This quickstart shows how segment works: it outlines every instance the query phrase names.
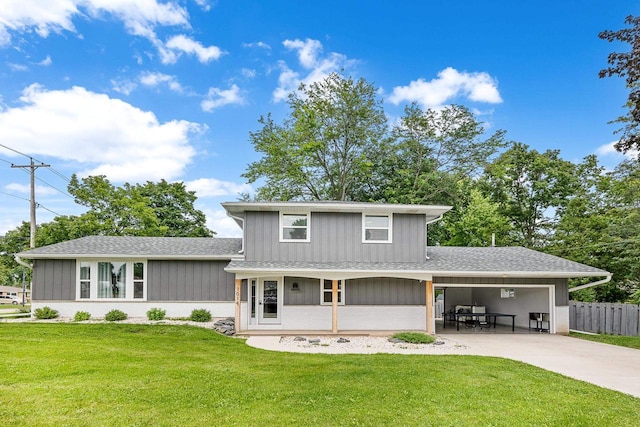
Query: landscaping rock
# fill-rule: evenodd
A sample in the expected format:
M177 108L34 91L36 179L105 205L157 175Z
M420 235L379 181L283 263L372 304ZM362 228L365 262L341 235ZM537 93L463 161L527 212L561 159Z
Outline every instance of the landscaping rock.
M433 345L443 345L446 343L443 341L438 341L440 340L433 342Z
M351 341L345 338L341 337L340 337L337 341L337 343L348 343Z
M228 318L219 320L214 323L213 329L222 334L230 336L235 334L235 319L230 317Z
M297 336L292 340L296 342L306 341L307 339L303 337L299 336Z
M398 338L392 338L394 337L388 339L388 341L392 343L407 343L403 340Z
M319 345L321 340L318 338L313 338L308 340L308 342L311 344Z

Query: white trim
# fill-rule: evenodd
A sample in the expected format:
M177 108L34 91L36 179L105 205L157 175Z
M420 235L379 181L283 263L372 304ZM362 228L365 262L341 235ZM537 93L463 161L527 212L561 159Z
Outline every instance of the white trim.
M92 258L76 259L76 279L75 283L76 295L75 301L79 302L139 302L146 302L148 286L147 284L148 276L148 268L147 261L143 259L129 259L117 257L113 257L108 259L97 258L99 259ZM127 272L125 286L126 284L126 298L98 298L98 264L101 262L121 262L125 263ZM143 298L134 298L134 263L143 263ZM82 263L89 263L90 271L90 298L81 298L81 273Z
M297 212L279 211L279 241L289 243L310 242L311 228L311 214L309 211L303 212ZM285 227L283 223L283 217L284 215L306 216L306 226L289 226ZM284 239L284 228L306 229L306 239Z
M362 215L362 243L374 243L392 243L393 239L393 213L385 213L363 212ZM387 227L366 227L366 217L387 217ZM387 230L387 240L380 240L366 239L366 230Z

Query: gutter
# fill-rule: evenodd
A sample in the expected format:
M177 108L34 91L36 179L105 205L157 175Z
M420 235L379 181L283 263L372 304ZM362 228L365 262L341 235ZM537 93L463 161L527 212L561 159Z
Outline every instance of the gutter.
M241 250L237 253L242 254L244 254L245 234L244 223L245 221L243 217L236 216L232 214L227 210L227 215L233 219L237 221L243 222L241 228L243 232L243 236L241 242Z
M589 283L568 289L569 293L588 288L601 285L610 282L612 278L612 274L609 273L604 279L594 282Z
M20 265L27 268L32 269L33 267L32 265L25 262L16 254L14 257L15 261Z

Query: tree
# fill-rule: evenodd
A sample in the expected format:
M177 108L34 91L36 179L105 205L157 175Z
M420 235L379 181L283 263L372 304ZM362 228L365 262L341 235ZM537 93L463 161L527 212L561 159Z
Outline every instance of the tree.
M423 111L415 103L405 108L405 113L393 130L394 137L397 141L395 154L384 161L389 165L385 170L383 192L382 198L388 202L414 204L459 204L459 182L470 176L477 176L495 153L504 146L504 131L497 131L486 139L482 138L484 134L484 127L467 108L459 105L451 105L437 111L432 109Z
M608 68L602 69L599 73L600 78L616 76L625 78L626 85L629 90L626 106L630 109L628 114L617 119L614 121L624 124L623 128L616 132L623 132L620 139L615 145L616 149L624 153L634 149L638 151L638 159L640 160L640 45L640 18L629 15L625 20L625 24L632 26L617 31L605 30L598 34L599 38L612 42L616 41L629 44L631 48L629 52L613 52L608 55Z
M560 158L558 150L550 150L540 153L521 143L514 143L510 149L503 153L486 169L483 179L483 186L485 193L490 195L491 199L500 205L502 213L510 219L513 226L513 242L530 248L544 248L558 220L562 215L570 198L574 195L579 185L575 172L575 165Z
M364 79L354 80L332 72L324 80L308 85L300 85L299 90L289 96L290 114L281 125L275 124L270 115L260 117L259 122L263 127L258 131L250 133L250 139L256 151L264 155L261 159L248 165L247 171L242 175L251 183L264 178L265 184L257 189L256 200L357 200L362 198L376 165L380 161L387 135L386 119L374 87Z

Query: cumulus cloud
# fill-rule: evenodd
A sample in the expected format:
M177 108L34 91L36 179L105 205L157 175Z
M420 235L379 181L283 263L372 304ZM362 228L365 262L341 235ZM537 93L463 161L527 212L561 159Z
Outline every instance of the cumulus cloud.
M166 84L172 91L178 92L182 92L182 87L177 80L175 76L154 72L145 72L140 75L140 83L146 86L155 87L162 84Z
M420 79L413 81L407 86L398 86L394 88L392 94L388 97L389 102L397 105L402 102L416 102L424 108L436 108L450 102L459 97L464 97L472 101L493 104L503 102L499 93L497 80L484 72L460 72L451 67L438 72L438 77L429 81Z
M163 63L171 63L175 62L182 52L191 55L195 55L201 63L206 63L220 58L224 53L216 46L211 46L205 47L200 43L184 35L178 35L172 37L166 42L165 47L171 51L169 52L163 51L163 55L162 59Z
M44 66L48 66L52 64L52 60L50 56L48 54L47 57L41 61L37 63L37 65Z
M252 193L253 191L252 187L248 184L239 184L227 181L223 181L213 178L203 178L191 181L185 183L186 188L190 191L195 191L198 198L229 196L236 196L242 193Z
M190 135L207 129L202 125L182 120L176 120L160 123L153 112L142 110L123 101L79 87L63 90L47 90L36 83L24 89L21 99L22 105L0 111L0 140L10 141L24 152L48 156L79 163L83 176L101 174L107 175L114 182L137 182L147 180L172 179L180 176L195 155L195 150L190 144Z
M218 237L242 237L242 230L235 221L227 215L223 209L202 209L207 218L206 224L208 228L216 232Z
M203 111L210 112L217 108L227 105L234 104L243 104L245 101L238 86L234 84L229 89L225 90L213 87L209 89L206 99L201 102L201 107Z
M596 156L608 158L615 159L622 161L625 157L629 159L637 159L639 154L637 150L630 150L625 153L621 153L614 148L615 144L619 141L613 141L597 148L595 152Z
M290 93L296 90L301 83L308 85L323 79L333 72L338 72L349 68L353 65L355 61L349 59L343 54L332 52L324 56L321 55L323 50L322 44L317 40L310 39L302 40L297 39L295 40L284 40L283 45L289 50L297 51L298 57L298 61L304 72L302 77L300 72L293 70L285 61L279 61L280 74L278 78L278 86L273 93L273 99L275 103L286 99Z

